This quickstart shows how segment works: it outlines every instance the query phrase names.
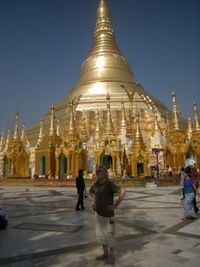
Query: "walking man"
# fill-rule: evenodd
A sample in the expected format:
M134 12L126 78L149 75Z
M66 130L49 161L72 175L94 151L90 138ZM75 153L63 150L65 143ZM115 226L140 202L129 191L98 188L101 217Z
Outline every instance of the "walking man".
M84 204L83 197L84 199L84 192L86 191L85 186L84 180L83 176L84 172L82 169L79 169L78 176L76 179L76 186L78 195L78 199L76 207L76 210L79 211L81 206L81 210L85 209Z

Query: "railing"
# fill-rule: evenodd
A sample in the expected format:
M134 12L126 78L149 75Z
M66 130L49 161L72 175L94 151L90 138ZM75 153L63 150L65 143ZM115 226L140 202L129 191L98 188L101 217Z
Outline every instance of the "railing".
M31 179L29 177L25 178L6 178L0 179L0 185L21 186L44 186L63 187L74 187L75 185L75 179L62 179L64 180L58 179ZM122 179L124 178L112 179L112 180L118 184L125 187L145 187L147 183L153 183L157 185L158 186L165 186L180 185L180 177L176 176L172 176L174 177L155 178L147 177L140 178ZM85 183L87 187L91 186L95 181L95 179L85 179ZM200 182L200 176L197 180Z

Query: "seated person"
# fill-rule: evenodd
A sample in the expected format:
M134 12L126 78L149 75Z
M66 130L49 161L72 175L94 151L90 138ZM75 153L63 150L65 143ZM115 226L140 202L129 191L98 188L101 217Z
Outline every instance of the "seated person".
M2 230L6 228L8 224L8 217L6 212L0 208L0 230Z

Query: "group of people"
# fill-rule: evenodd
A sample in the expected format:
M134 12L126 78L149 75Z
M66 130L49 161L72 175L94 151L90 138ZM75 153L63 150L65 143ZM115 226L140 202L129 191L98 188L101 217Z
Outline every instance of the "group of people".
M95 224L97 241L102 245L103 250L102 254L96 257L96 260L100 260L105 259L109 264L113 264L115 261L115 255L114 251L115 245L115 221L114 216L115 210L119 205L124 198L126 193L124 189L120 187L113 182L108 179L109 177L107 169L103 166L98 166L96 173L96 181L89 190L89 195L93 198L94 202L93 208L95 212ZM181 179L181 184L183 188L183 198L182 198L184 205L184 216L181 220L195 219L197 216L198 208L196 204L196 195L200 196L199 186L196 180L197 177L194 166L187 166L181 169L180 175ZM78 202L77 200L76 210L84 210L84 194L87 194L83 176L83 170L79 170L78 178L77 176L76 180L76 184L78 196ZM114 196L116 194L118 195L118 199L114 202ZM168 168L169 175L172 175L172 169Z
M190 219L196 219L199 209L197 206L196 200L196 196L197 194L200 198L200 192L199 185L197 181L197 172L195 166L186 166L184 169L182 166L180 174L180 183L183 189L183 197L182 197L184 209L184 217L181 219L184 221Z

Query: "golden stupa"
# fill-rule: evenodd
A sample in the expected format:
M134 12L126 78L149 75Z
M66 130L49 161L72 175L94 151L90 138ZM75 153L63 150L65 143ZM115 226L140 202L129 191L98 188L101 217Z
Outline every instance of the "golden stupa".
M156 110L163 116L166 116L167 110L166 106L148 94L140 84L135 81L134 75L126 58L122 54L117 45L111 19L110 13L106 1L99 1L96 17L96 24L92 49L82 65L79 79L76 84L65 98L60 103L55 105L55 114L61 121L66 120L66 108L69 102L73 100L74 104L76 108L76 112L80 111L83 115L89 117L86 125L89 135L93 131L92 114L97 111L104 113L107 109L107 97L109 96L110 107L113 115L113 124L116 131L119 125L118 120L121 109L122 101L124 105L128 117L130 110L134 115L138 109L143 115L146 111L151 118ZM29 134L30 142L34 144L36 136L38 135L38 125L29 130ZM44 119L47 126L49 123L48 114Z
M77 176L78 169L82 168L93 175L97 165L102 164L108 167L111 177L138 176L147 176L152 175L152 171L156 169L155 175L165 172L167 165L171 165L175 174L182 167L187 156L194 156L199 165L200 145L200 132L197 103L194 104L194 127L189 117L188 124L180 117L177 107L175 91L172 92L172 112L166 106L146 92L142 86L136 82L134 75L128 62L121 52L117 45L110 15L106 0L100 0L97 10L93 44L91 51L82 64L79 79L68 95L59 103L53 106L40 123L29 129L27 133L30 144L28 149L29 157L29 174L37 176L46 176L60 178ZM3 160L6 156L6 150L1 155ZM5 163L1 170L5 169ZM9 176L9 170L6 175Z

